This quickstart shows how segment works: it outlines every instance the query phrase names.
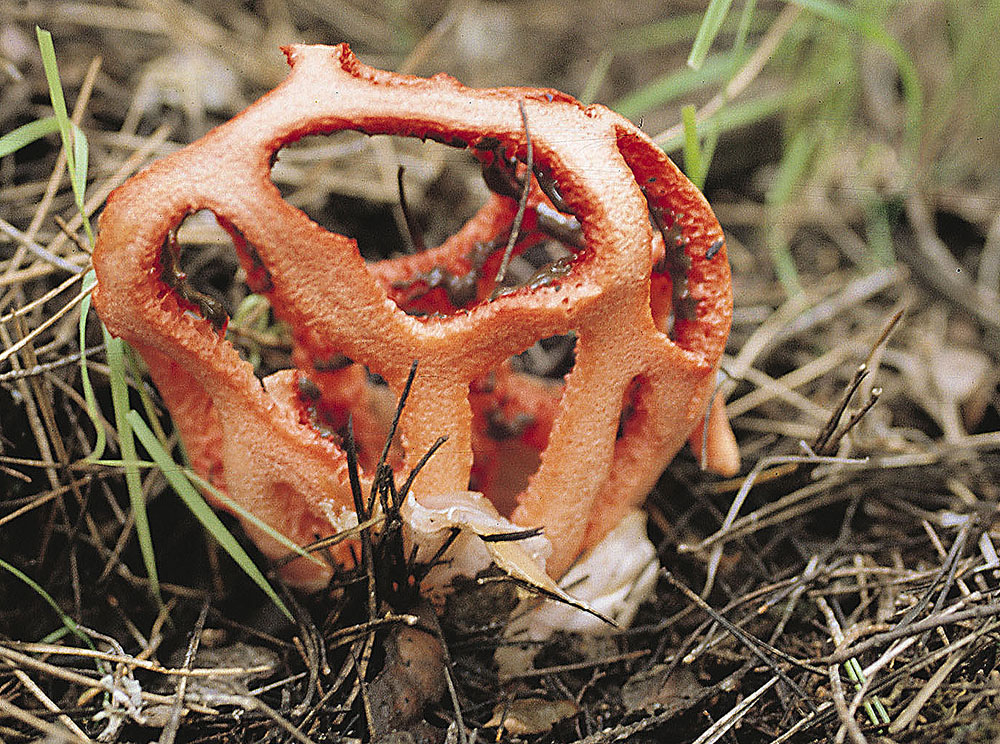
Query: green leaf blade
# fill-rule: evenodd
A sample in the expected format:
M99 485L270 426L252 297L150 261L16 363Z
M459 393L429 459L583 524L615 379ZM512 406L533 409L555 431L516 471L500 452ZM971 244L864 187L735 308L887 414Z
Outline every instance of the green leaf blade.
M84 200L88 162L88 143L82 131L69 117L58 69L58 65L50 32L36 26L36 33L52 105L66 156L67 167L76 205L81 215L85 232L92 245L94 241L94 234L85 211Z
M633 120L645 112L706 86L720 83L728 77L732 69L734 56L730 53L722 53L711 56L700 69L682 68L662 76L644 87L625 96L613 104L612 108L620 114Z
M293 620L293 616L262 573L215 513L162 446L146 423L136 411L132 410L127 415L128 423L146 450L163 473L174 490L192 513L219 544L251 579L257 584L289 620Z
M704 169L696 119L696 111L694 105L685 105L682 110L682 116L684 135L684 160L686 175L699 189L703 188Z
M87 293L81 303L78 331L79 335L80 361L81 378L87 412L95 431L96 439L94 447L87 459L93 461L102 458L106 445L106 436L93 386L90 379L86 351L86 325L91 305L91 297L90 293L96 284L96 275L92 268L84 275L81 291Z
M731 6L732 0L710 0L704 15L687 61L689 67L696 70L701 68Z
M13 153L41 138L60 131L59 123L55 115L27 123L15 129L0 137L0 158L4 157Z
M111 336L107 329L103 329L108 364L113 407L119 440L119 447L123 462L126 484L135 523L136 532L152 592L158 601L162 604L155 557L144 496L137 461L133 432L128 415L130 411L124 359L124 342Z

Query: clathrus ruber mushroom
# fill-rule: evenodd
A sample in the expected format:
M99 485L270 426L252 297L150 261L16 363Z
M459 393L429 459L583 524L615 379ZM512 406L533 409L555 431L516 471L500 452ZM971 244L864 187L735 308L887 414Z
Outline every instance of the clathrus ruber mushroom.
M369 486L392 406L370 381L370 371L399 393L414 360L420 364L401 418L399 443L389 463L403 474L443 435L447 438L412 483L414 501L445 510L452 500L495 507L505 530L541 527L551 549L544 568L557 578L639 506L661 472L689 437L700 451L702 426L731 321L731 283L722 231L702 195L639 128L602 106L584 106L562 92L526 88L472 89L443 74L425 79L367 68L342 45L285 47L292 73L276 89L193 144L152 164L112 194L102 216L94 260L98 281L94 302L105 325L142 355L179 431L194 468L243 506L296 542L305 544L349 527L355 518L345 452L337 433L351 416L362 456L362 482ZM472 150L493 193L478 212L442 245L414 254L366 264L353 239L327 231L284 200L268 176L278 150L304 136L343 130L422 138ZM252 291L265 295L293 335L295 366L260 380L225 337L226 313L186 286L176 267L174 232L187 215L208 209L231 235ZM515 255L544 240L561 241L570 254L519 287L498 288L495 279L508 247ZM543 338L575 337L573 367L563 379L542 379L512 367L510 360ZM739 461L720 400L708 415L707 460L718 471L733 473ZM305 588L323 587L332 569L300 558L284 568L286 579ZM248 525L266 555L276 556L285 550ZM333 555L342 562L352 560L348 542Z

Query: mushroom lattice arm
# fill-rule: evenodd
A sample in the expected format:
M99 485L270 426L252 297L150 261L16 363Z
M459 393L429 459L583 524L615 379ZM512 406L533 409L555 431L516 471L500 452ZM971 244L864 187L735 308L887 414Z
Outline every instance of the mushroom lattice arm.
M413 483L416 496L466 491L474 474L487 497L502 491L503 469L489 471L485 458L508 447L489 430L490 410L531 408L536 422L512 437L538 458L537 470L501 507L519 526L543 526L555 549L546 568L556 577L643 498L658 475L703 418L727 335L731 316L730 277L721 230L703 197L656 146L630 122L600 106L585 107L561 92L522 88L473 90L442 74L428 80L375 70L360 63L346 46L296 46L285 48L292 70L287 80L232 120L177 153L158 161L113 193L102 216L94 261L98 277L95 305L111 332L128 340L146 360L197 467L226 488L231 497L293 539L303 543L344 528L353 516L344 451L314 420L314 407L354 419L374 442L380 430L381 408L365 378L363 365L400 391L414 358L420 365L401 423L401 470L409 467L443 434L449 438ZM497 191L464 228L442 245L418 255L366 265L352 239L328 232L283 200L268 174L279 149L306 135L341 130L428 138L473 150ZM167 264L171 236L186 214L209 209L232 236L251 289L267 296L275 312L293 331L297 369L282 371L260 382L220 331L220 319L171 282ZM516 191L527 177L532 191L515 251L554 234L565 237L573 258L547 278L494 296L493 277L517 208ZM576 335L575 364L562 385L528 380L505 364L540 339L571 333ZM289 566L288 578L307 587L323 584L330 570L301 559ZM427 277L434 271L473 278L461 292L431 286ZM528 144L521 110L529 124L535 174L523 167ZM279 548L261 537L264 551L275 555Z

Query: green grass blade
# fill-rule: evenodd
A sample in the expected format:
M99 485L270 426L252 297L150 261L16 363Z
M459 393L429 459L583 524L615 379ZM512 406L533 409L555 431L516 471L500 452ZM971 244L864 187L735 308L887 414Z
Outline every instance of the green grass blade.
M696 70L701 68L729 10L732 0L710 0L695 38L691 51L687 60L688 67Z
M870 17L853 9L828 0L788 0L791 2L821 17L838 25L855 31L872 43L882 48L895 64L899 73L903 96L906 109L905 134L908 155L912 161L916 158L919 147L921 121L923 106L923 91L915 63L896 39L890 35L881 23ZM915 166L915 162L910 162L909 167Z
M891 719L879 697L876 695L867 697L863 704L871 724L875 726L886 726L891 723ZM859 662L854 658L850 658L842 665L849 679L853 684L856 691L861 690L865 683L865 676Z
M52 644L56 643L71 632L64 626L63 626L56 629L43 637L40 641L41 643Z
M686 175L699 189L703 188L703 177L704 173L696 117L696 109L692 104L682 107L682 117L684 137L684 164Z
M673 15L660 21L625 27L611 43L610 47L616 54L635 53L644 53L680 44L686 44L696 35L704 18L704 13L690 12ZM754 15L747 31L761 31L772 23L777 14L770 10L764 9ZM728 13L719 32L737 31L739 19Z
M581 103L588 104L592 103L596 97L598 91L606 78L615 54L612 49L604 49L600 55L589 75L582 91L578 98Z
M789 95L782 93L763 97L738 104L730 104L706 120L703 124L714 128L715 134L720 134L767 119L789 106ZM654 141L667 153L675 152L684 146L684 133L667 138L662 136Z
M612 46L616 53L643 53L685 42L695 35L700 25L703 14L689 12L670 16L662 20L624 28Z
M133 410L128 412L128 422L144 447L159 467L170 484L189 510L249 577L260 587L290 621L293 617L273 588L249 556L196 489L162 446L138 413Z
M290 551L307 558L320 566L326 565L323 561L296 543L249 511L244 508L219 489L189 468L184 468L183 473L191 483L208 492L228 509L232 510L239 518L250 523L284 546Z
M87 138L83 131L75 123L72 127L73 133L73 147L74 153L73 166L70 171L71 183L76 205L82 216L85 212L84 197L86 188L89 159L89 146ZM93 236L89 229L89 220L85 219L84 223L91 243L93 243Z
M703 122L701 136L697 125L696 110L692 104L682 109L685 166L690 180L700 189L704 189L710 164L719 138L719 130L714 120ZM718 35L731 5L731 0L722 3L713 3L707 10L699 30L699 39L710 39L700 50L698 39L687 62L689 67L700 68L703 64L712 40ZM726 77L729 82L738 74L741 61L744 57L746 42L756 7L756 0L745 0L737 25L731 53L731 69ZM724 86L722 95L726 96L719 113L723 113L728 102Z
M79 326L80 368L81 378L88 415L95 429L96 439L94 447L87 459L91 461L101 458L106 446L106 435L99 411L95 393L90 379L86 353L86 325L91 303L91 292L96 283L96 273L91 269L85 275L82 281L82 291L87 293L81 303Z
M730 53L723 53L710 57L700 69L683 68L665 75L614 103L611 107L626 118L634 119L649 110L657 107L697 89L724 81L729 75L732 69L734 56Z
M67 166L76 205L83 219L83 225L90 243L94 244L94 235L84 209L84 197L88 159L88 147L86 139L81 130L70 121L58 69L51 33L36 26L36 33L50 96L67 160Z
M23 125L0 137L0 158L13 153L22 148L41 138L60 131L59 123L55 116L50 116Z
M780 223L780 212L790 200L807 170L816 144L813 131L802 127L793 135L791 140L787 145L777 175L766 196L768 208L768 227L766 240L777 277L789 296L800 294L803 290L799 275L788 245L788 239Z
M892 240L892 228L890 222L888 210L884 202L873 202L866 206L867 222L867 228L866 235L874 268L882 268L894 266L896 260L895 252Z
M715 119L703 123L703 129L708 130L701 144L701 166L702 170L700 179L699 188L703 189L705 184L719 138L719 132Z
M152 592L158 601L162 603L155 557L144 496L138 467L133 432L128 416L130 409L127 384L125 375L124 344L122 340L113 338L107 330L102 328L105 342L115 420L126 483L134 518L136 532Z
M53 44L51 33L36 26L36 33L52 104L68 159L72 159L73 155L70 131L70 122L58 70L58 66Z
M773 219L766 232L765 243L770 255L775 274L788 297L800 296L804 291L798 271L789 247L789 242L787 237L779 226L774 224Z
M147 420L156 435L158 440L166 446L167 436L159 420L156 408L145 386L141 384L136 387ZM134 380L141 380L143 376L134 351L131 347L125 346L125 360Z
M744 6L740 15L733 46L733 50L737 59L741 58L745 49L746 41L750 31L756 9L756 0L745 0ZM737 69L733 69L734 75Z
M797 131L787 145L775 180L767 192L766 199L768 206L781 206L790 200L805 173L815 146L814 135L810 130L803 128Z
M79 638L87 645L92 647L89 637L82 632L76 622L68 615L62 609L48 593L34 580L19 569L0 558L0 567L10 573L28 586L54 610L60 619L64 627Z

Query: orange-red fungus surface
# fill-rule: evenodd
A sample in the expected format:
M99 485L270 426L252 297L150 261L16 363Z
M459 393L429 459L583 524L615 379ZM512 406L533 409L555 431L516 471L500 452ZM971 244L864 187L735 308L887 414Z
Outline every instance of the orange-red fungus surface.
M580 553L600 540L646 493L704 416L731 321L731 285L722 232L704 198L654 143L630 122L601 106L586 106L558 91L523 88L471 89L444 74L425 79L367 68L344 46L294 46L284 49L293 70L283 83L229 122L143 171L112 194L101 218L94 262L98 280L94 303L110 332L127 340L145 359L196 469L271 526L302 544L350 525L353 509L345 451L318 418L338 427L352 413L366 482L386 431L386 399L369 380L365 366L399 394L414 359L420 363L402 419L395 469L405 473L442 434L449 438L415 479L415 497L478 489L523 528L541 526L555 548L546 569L559 577ZM353 239L329 232L283 200L268 176L276 152L299 137L341 130L425 138L473 150L494 193L461 230L441 245L417 254L365 264ZM225 321L171 280L176 227L196 210L210 210L232 236L251 290L264 295L293 332L295 367L259 380L224 335ZM494 293L494 282L526 178L530 190L514 253L545 239L561 239L573 255L522 286ZM512 368L508 361L540 340L575 333L575 362L563 381L537 378ZM722 471L737 467L718 406L708 435L710 457ZM321 587L330 569L301 558L286 567L286 577L302 586ZM266 536L255 534L266 554L286 552ZM533 175L525 167L529 138L533 152ZM337 558L351 560L344 544Z

